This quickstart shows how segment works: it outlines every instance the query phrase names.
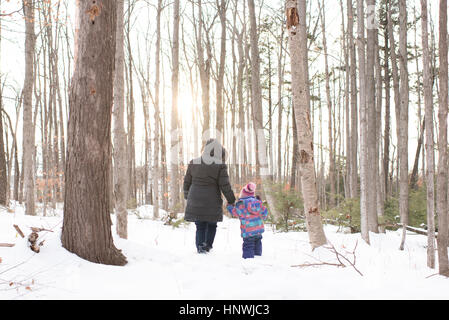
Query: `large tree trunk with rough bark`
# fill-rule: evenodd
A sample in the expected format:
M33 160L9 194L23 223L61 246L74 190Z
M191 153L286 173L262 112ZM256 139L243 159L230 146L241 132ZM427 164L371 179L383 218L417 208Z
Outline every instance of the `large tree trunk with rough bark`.
M113 111L114 123L114 185L115 207L116 216L117 220L116 227L117 234L122 238L127 239L127 206L128 186L127 163L127 152L126 154L127 139L124 124L124 114L125 110L124 97L124 0L117 0L117 22L116 45L115 67L114 88L114 107Z
M64 216L61 239L63 247L82 258L92 262L113 265L124 265L127 261L123 254L114 246L111 228L111 219L109 209L110 195L109 191L110 178L109 160L111 153L111 118L113 102L113 77L115 61L116 25L117 10L115 1L97 0L95 1L78 1L77 6L75 66L69 97L69 113L67 155L66 163Z
M35 72L34 71L34 55L36 39L34 28L34 6L35 2L34 0L28 1L23 0L23 7L25 19L25 77L23 91L23 160L24 187L25 199L25 213L28 215L35 215L34 174L34 163L33 158L34 152L35 136L34 134L32 98Z
M321 246L327 243L322 224L319 206L314 162L313 139L311 128L310 113L310 98L308 74L307 38L306 11L306 1L287 0L286 4L287 26L289 38L289 45L291 60L293 105L295 109L295 114L298 133L299 155L299 165L301 176L301 183L305 212L310 243L313 249Z

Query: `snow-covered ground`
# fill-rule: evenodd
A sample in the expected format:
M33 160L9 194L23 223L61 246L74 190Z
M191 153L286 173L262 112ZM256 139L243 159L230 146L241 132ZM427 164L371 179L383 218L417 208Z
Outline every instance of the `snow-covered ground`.
M23 207L15 206L9 212L0 208L0 243L16 243L12 248L0 248L0 299L191 299L195 300L230 299L246 300L255 299L449 299L449 279L436 275L436 271L426 267L426 236L408 233L405 251L399 251L400 231L383 234L371 234L371 247L364 243L358 234L337 233L337 227L325 226L326 235L335 248L352 261L352 252L357 242L355 266L363 276L348 264L345 268L322 265L299 268L295 265L310 263L337 263L336 256L326 248L320 248L311 253L307 233L302 232L276 233L268 224L263 240L263 256L248 260L241 259L241 242L238 219L226 219L219 224L213 250L208 254L197 254L194 243L195 224L183 224L178 228L165 225L163 221L150 220L152 207L139 207L139 217L131 211L129 215L129 240L123 240L115 236L114 243L127 256L128 264L123 267L99 265L84 260L62 248L60 238L62 223L62 209L48 212L49 217L32 217L23 215ZM55 232L40 232L40 240L45 240L40 253L36 254L29 249L26 238L22 239L13 228L14 224L18 224L27 237L31 227L42 227Z

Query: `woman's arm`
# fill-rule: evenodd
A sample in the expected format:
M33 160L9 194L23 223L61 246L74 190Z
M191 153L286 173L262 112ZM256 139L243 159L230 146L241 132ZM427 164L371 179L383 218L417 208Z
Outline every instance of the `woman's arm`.
M218 180L218 184L221 191L229 204L234 204L236 200L235 196L230 183L229 178L228 172L226 164L222 164L220 170Z
M187 200L188 195L190 187L192 183L191 167L191 163L189 163L186 174L184 178L183 191L184 189L184 198Z

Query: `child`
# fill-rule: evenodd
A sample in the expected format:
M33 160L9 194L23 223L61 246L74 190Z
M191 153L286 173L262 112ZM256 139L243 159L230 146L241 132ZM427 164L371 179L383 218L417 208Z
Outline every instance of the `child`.
M256 185L251 182L246 185L242 190L238 201L234 205L228 205L227 208L231 215L240 219L241 227L241 235L243 239L243 244L242 248L243 252L242 256L244 259L251 258L262 255L262 234L264 231L264 225L263 220L267 220L268 211L258 196L255 196Z

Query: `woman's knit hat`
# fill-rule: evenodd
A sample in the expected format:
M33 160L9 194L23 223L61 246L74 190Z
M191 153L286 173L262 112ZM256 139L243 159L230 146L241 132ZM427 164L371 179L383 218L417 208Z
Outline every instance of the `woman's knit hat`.
M252 182L250 182L241 190L240 197L241 198L252 196L256 195L255 194L256 188L256 184Z

